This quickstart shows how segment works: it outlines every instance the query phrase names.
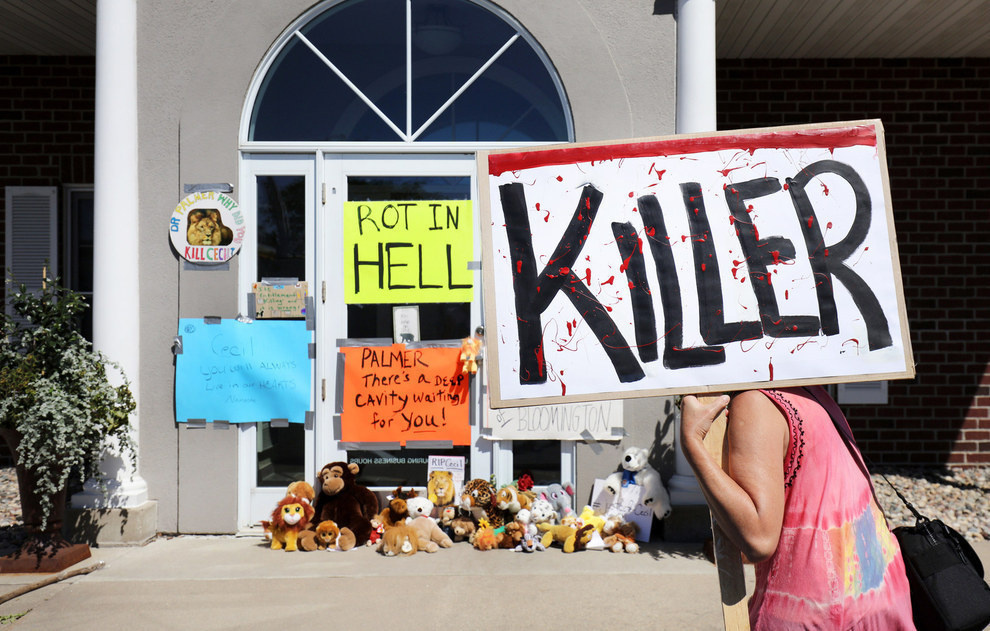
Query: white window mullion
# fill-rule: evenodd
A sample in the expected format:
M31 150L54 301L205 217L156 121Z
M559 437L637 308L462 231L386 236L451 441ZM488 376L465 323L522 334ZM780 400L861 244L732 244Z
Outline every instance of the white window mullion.
M411 135L412 131L412 0L407 0L406 5L406 138L408 142L413 140Z
M398 127L352 82L309 40L300 32L297 31L293 34L298 38L318 56L321 60L326 65L384 122L403 140L409 141L409 136Z
M409 140L414 141L468 88L516 41L520 36L517 32L449 98L412 136Z

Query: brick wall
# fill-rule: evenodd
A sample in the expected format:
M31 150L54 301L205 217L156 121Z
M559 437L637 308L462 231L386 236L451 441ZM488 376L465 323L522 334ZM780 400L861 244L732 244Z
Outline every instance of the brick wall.
M95 59L91 57L0 56L0 188L11 186L61 186L67 184L89 184L93 183ZM0 235L5 234L5 196L0 190ZM10 460L5 446L0 440L0 467ZM4 252L0 247L0 271L8 269ZM0 285L0 299L5 298Z
M889 406L844 405L862 448L876 463L923 465L990 465L990 165L990 59L811 59L805 60L718 60L718 128L722 130L869 118L881 118L885 130L892 201L908 317L917 372L915 380L891 382Z
M93 180L95 69L95 59L91 57L0 56L0 186L61 186L65 184L91 184ZM2 234L5 215L4 198L0 195L0 234ZM0 250L0 269L6 269L6 263Z

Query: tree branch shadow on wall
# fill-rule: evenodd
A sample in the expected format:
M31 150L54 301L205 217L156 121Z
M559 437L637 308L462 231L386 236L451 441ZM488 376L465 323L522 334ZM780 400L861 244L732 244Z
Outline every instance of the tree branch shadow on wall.
M673 396L665 399L662 415L657 421L654 428L654 439L650 449L649 462L660 474L665 486L670 478L675 472L676 465L675 421L679 412L677 401Z

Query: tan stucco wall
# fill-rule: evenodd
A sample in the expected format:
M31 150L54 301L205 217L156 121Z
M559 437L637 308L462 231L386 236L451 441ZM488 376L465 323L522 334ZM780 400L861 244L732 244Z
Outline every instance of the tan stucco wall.
M170 350L179 317L219 316L229 318L237 315L237 258L226 271L188 270L171 248L165 227L171 210L183 194L183 184L227 182L235 184L234 198L238 200L238 130L247 92L259 64L282 32L313 4L305 0L250 0L204 3L198 0L171 0L138 3L140 233L143 237L140 263L141 340L140 441L141 471L158 506L160 532L233 532L236 528L238 429L187 429L174 424L174 361ZM675 26L673 16L653 0L557 0L550 2L507 0L498 5L521 22L544 47L561 78L572 108L577 142L670 134L674 130ZM578 452L578 491L588 495L593 479L613 470L618 461L619 445L580 445ZM628 445L650 446L655 439L659 404L640 401L627 403Z

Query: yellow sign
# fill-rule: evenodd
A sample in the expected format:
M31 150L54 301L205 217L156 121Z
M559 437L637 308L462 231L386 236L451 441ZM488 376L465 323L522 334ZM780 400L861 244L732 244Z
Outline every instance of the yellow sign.
M344 256L345 302L349 304L392 303L472 302L473 298L473 272L468 270L468 264L473 258L473 228L472 205L470 200L422 201L345 202L344 207Z

